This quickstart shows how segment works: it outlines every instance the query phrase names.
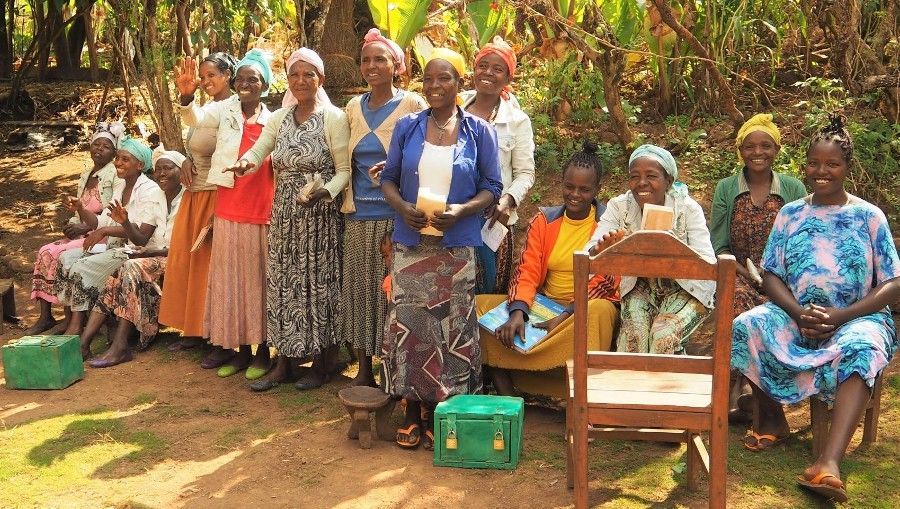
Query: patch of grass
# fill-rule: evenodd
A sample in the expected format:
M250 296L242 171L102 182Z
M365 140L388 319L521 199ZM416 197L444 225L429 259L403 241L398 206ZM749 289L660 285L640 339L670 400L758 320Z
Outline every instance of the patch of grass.
M229 449L247 445L251 441L269 436L274 430L264 426L262 417L258 417L246 423L228 429L215 441L218 447Z
M140 393L132 398L129 406L138 406L147 404L155 402L157 400L157 396L152 394L146 393Z

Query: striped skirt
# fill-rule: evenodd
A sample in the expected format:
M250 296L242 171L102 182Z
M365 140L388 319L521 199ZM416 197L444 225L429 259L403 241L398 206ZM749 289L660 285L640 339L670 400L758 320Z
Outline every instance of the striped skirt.
M129 258L125 248L111 248L104 252L96 254L89 254L80 249L67 250L61 254L58 261L56 280L54 286L59 303L70 306L73 311L83 312L89 310L95 305L108 278L126 262Z
M359 221L351 220L345 221L342 289L341 294L342 307L340 324L341 328L340 337L358 350L363 350L368 357L380 352L380 345L383 340L385 316L387 305L382 285L386 272L383 258L379 248L383 237L393 228L393 219Z

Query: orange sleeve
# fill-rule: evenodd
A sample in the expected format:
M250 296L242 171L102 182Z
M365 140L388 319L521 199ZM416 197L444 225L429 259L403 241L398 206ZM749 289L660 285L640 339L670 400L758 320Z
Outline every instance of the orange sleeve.
M530 307L538 290L542 284L543 272L547 262L546 258L548 254L544 248L547 225L545 216L540 212L532 218L527 229L525 242L520 259L509 288L508 300L510 304L516 301L520 301Z

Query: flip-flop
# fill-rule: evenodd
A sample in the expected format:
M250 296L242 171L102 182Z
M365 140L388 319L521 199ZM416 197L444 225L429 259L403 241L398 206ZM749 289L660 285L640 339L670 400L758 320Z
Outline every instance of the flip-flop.
M844 483L837 476L828 473L820 472L811 479L807 479L802 475L797 476L797 480L798 484L817 494L841 503L847 502L848 498ZM838 482L840 486L835 486L821 482L827 478L835 478Z
M783 443L790 438L790 435L779 437L769 434L759 434L751 429L747 433L742 441L742 445L747 449L755 452L759 452ZM755 439L755 444L753 445L747 443L746 439L747 437ZM770 442L766 445L762 445L761 440L767 440Z
M400 447L408 449L414 449L419 446L421 439L420 425L414 423L405 428L399 428L396 432L396 436L395 441ZM403 440L400 436L406 435L407 439Z
M422 445L425 450L430 451L434 451L434 436L432 430L428 430L426 429L425 433L422 439Z

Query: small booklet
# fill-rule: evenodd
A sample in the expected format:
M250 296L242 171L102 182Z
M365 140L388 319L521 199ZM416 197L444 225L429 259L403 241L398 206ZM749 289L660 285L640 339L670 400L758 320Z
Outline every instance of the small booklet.
M521 353L526 354L536 346L541 343L549 332L533 325L550 319L560 315L566 307L541 294L536 294L532 305L528 313L528 320L525 324L525 339L516 334L513 343L513 348ZM480 326L493 333L509 319L509 313L506 300L499 305L483 315L478 319Z
M88 252L88 253L93 254L98 254L106 252L108 249L108 245L105 243L97 243L92 246Z
M509 231L507 227L498 221L494 223L494 226L489 228L490 221L486 221L481 230L481 236L484 243L487 246L492 250L496 252Z
M645 204L643 207L641 230L668 231L672 229L674 225L674 212L673 208L651 204Z
M446 209L447 199L446 195L435 193L428 187L420 187L418 193L417 200L415 208L424 213L428 219L432 219L435 215L443 213ZM419 232L424 234L438 236L443 236L443 232L431 226L427 226Z
M299 190L298 194L298 198L302 198L304 200L308 200L311 194L315 191L325 186L320 174L316 173L312 180L308 182Z
M195 252L200 249L204 242L211 236L213 227L211 222L205 226L201 229L190 250L190 252Z

